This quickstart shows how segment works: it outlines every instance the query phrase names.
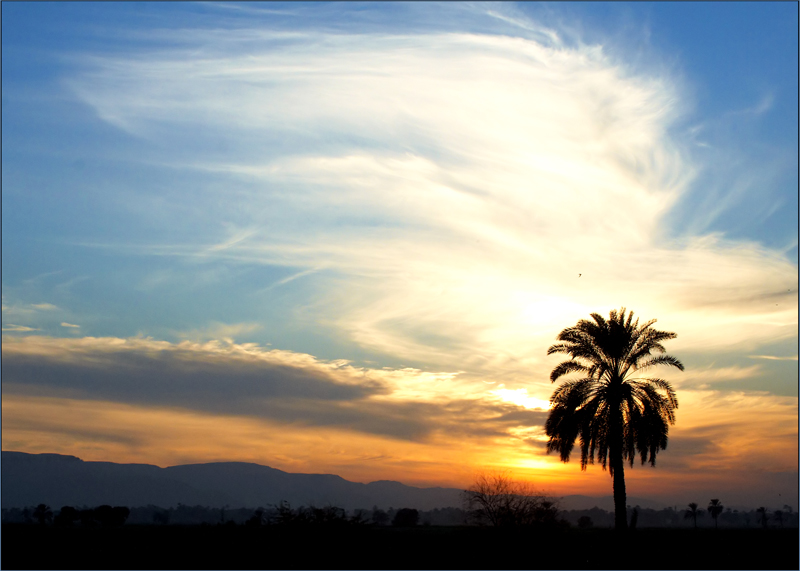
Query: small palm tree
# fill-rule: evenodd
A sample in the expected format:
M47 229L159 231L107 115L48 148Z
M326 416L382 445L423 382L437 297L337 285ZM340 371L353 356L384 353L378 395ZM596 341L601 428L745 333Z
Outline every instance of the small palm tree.
M756 511L758 514L758 518L765 530L768 527L767 524L769 517L768 509L764 507L759 507Z
M633 376L659 364L685 369L679 360L666 354L661 342L676 337L675 333L652 329L653 319L642 325L622 308L619 312L612 310L608 320L596 313L591 314L593 321L581 320L574 326L562 330L556 338L561 342L550 347L547 354L566 353L572 357L554 368L550 376L552 383L568 373L580 373L582 378L566 381L556 389L550 400L552 407L544 429L549 437L547 452L558 451L563 462L568 461L576 439L580 440L582 470L597 458L605 470L608 465L613 481L616 530L627 529L624 463L628 459L632 468L637 451L643 464L648 460L654 467L657 451L667 448L668 424L674 424L678 402L670 383L662 379Z
M697 526L697 517L703 515L703 512L699 508L697 503L691 502L693 503L688 504L689 509L686 510L684 516L685 519L690 519L691 517L694 521L694 526L696 530Z
M722 512L724 508L719 499L711 499L709 505L707 509L708 511L714 519L715 523L715 528L718 528L717 521L719 516Z

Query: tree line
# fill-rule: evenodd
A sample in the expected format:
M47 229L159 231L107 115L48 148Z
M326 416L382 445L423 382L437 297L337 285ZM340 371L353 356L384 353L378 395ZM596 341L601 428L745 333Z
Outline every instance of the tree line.
M529 525L559 529L608 529L614 527L614 513L600 508L576 510L561 510L553 498L546 498L555 503L555 513L552 506L541 506L550 513L541 514L526 523L524 513L530 514L530 506L524 508L522 513L509 517L502 515L502 501L496 502L494 521L488 512L481 513L470 506L417 510L406 508L382 510L376 507L349 511L329 506L321 508L303 506L293 508L287 504L265 508L218 508L182 505L166 508L151 505L131 508L104 506L93 508L65 506L55 511L43 504L24 508L2 508L2 522L35 525L88 527L130 525L151 525L304 526L338 526L349 525L383 527L460 526L512 527ZM626 505L626 515L629 522L636 509L638 528L775 529L800 527L798 512L788 505L774 510L762 507L748 510L740 510L723 507L715 517L706 509L696 507L696 516L692 515L692 504L684 508L674 506L658 510Z
M131 512L130 508L123 506L100 505L94 508L65 506L54 512L50 506L42 503L34 507L18 508L2 508L2 523L22 523L44 525L66 526L79 525L86 527L102 526L107 527L114 527L123 525L128 519Z

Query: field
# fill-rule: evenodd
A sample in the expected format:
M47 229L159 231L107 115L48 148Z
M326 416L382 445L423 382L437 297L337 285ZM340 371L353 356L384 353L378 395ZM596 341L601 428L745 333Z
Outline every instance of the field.
M116 528L63 528L16 524L2 525L2 569L798 569L800 543L797 529L678 530L638 529L621 539L609 529L542 531L517 529L509 531L495 528L422 526L414 528L371 527L334 529L227 526L127 525Z

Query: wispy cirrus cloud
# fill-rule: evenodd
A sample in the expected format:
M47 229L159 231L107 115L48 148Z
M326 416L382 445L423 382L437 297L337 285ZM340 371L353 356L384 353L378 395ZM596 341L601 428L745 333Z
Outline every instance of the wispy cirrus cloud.
M534 365L556 331L593 311L628 305L644 317L669 315L669 329L679 331L681 351L736 345L755 347L796 334L796 297L779 293L797 286L796 268L782 256L756 244L728 241L719 236L689 236L680 240L665 240L664 217L690 185L695 167L681 141L669 132L681 109L681 95L668 76L637 76L593 46L570 47L516 37L455 33L391 35L251 30L235 38L217 34L211 44L185 30L183 41L204 46L204 58L187 58L184 50L150 52L147 58L93 57L84 72L70 80L71 88L104 119L130 133L186 150L160 159L171 168L212 173L250 205L246 212L224 205L214 213L239 228L232 233L219 232L216 245L157 245L151 253L204 258L216 262L291 266L319 292L310 302L320 322L370 350L443 366L455 361L484 372L522 360ZM227 152L204 151L191 141L200 127L226 143ZM176 189L167 204L181 200L184 190ZM725 327L725 339L708 333Z
M25 332L38 331L38 328L33 328L26 326L18 325L9 323L1 329L5 332Z
M788 356L761 355L751 355L747 358L754 359L779 360L796 361L798 360L798 355Z

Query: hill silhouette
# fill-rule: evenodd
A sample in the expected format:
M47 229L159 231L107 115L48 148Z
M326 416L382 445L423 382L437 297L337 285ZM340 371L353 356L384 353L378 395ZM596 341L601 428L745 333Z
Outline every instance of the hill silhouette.
M293 505L334 505L346 509L403 507L421 510L462 506L462 489L441 487L423 488L406 485L396 481L382 480L365 484L349 481L337 475L288 473L281 470L253 463L227 462L182 465L164 468L153 465L84 461L74 456L3 451L0 469L2 476L2 505L6 508L33 506L43 503L53 506L70 505L74 506L121 505L132 507L152 505L167 507L181 504L214 507L251 507L275 505L284 500ZM572 495L559 498L559 507L564 510L589 509L595 507L613 509L612 496L597 497ZM629 503L660 510L664 505L646 499L631 497Z
M427 510L461 505L460 488L419 488L392 481L377 481L366 484L348 481L336 475L322 474L296 474L253 463L229 462L183 465L164 468L152 465L85 461L73 456L2 451L2 505L8 508L44 504L52 505L110 505L143 506L148 505L173 506L179 504L216 507L231 506L264 506L286 501L295 505L333 505L349 509L377 506L384 509L393 506Z

